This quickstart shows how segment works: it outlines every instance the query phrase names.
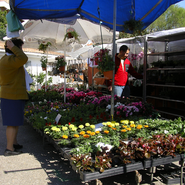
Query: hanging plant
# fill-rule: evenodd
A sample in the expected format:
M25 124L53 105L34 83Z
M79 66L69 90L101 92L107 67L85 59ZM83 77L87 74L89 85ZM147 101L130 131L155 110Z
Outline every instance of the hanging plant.
M75 38L73 39L77 41L80 42L80 38L79 40L80 35L74 30L73 31L69 31L65 34L64 39L64 41L67 39Z
M40 50L38 51L43 51L44 54L45 52L46 51L48 47L52 45L50 42L48 42L45 44L41 43L38 48Z
M143 22L139 20L135 20L134 18L129 19L131 20L125 21L124 20L123 28L124 32L132 32L133 35L142 35L142 31L144 26L144 23Z
M48 60L46 56L42 56L40 60L42 68L46 68L47 66L47 64Z

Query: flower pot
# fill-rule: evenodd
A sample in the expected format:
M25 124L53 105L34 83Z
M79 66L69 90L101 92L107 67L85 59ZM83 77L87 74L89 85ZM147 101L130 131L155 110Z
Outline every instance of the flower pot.
M64 72L65 70L65 66L61 66L60 68L59 66L59 70L60 72Z
M68 37L69 38L73 38L72 34L69 32L67 33Z
M43 66L42 69L44 71L46 71L46 67L44 68Z
M113 77L113 70L109 71L107 71L103 72L104 78L107 79L112 79Z

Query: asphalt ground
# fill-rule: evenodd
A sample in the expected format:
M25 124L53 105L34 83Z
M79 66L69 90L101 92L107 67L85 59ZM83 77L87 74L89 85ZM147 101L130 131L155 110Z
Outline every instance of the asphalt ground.
M25 121L24 125L19 128L18 139L19 144L23 145L22 154L15 156L4 156L4 152L6 148L6 127L2 126L2 120L0 114L0 185L85 185L97 185L95 184L101 185L101 183L104 185L136 185L135 178L135 172L132 172L120 175L99 179L101 182L96 183L96 179L90 182L82 182L78 173L73 170L68 160L64 159L54 147L50 144L46 142L43 142L43 138L40 133L36 132L30 124ZM139 184L149 185L150 183L151 174L146 170L139 171L142 176L143 181ZM153 184L158 185L163 185L158 176L154 176L154 180Z

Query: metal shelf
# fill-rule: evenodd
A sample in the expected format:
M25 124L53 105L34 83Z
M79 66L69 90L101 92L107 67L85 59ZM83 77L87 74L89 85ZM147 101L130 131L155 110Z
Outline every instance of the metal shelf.
M183 68L148 68L147 71L156 70L176 70L174 71L178 70L177 71L181 70L185 70L184 65Z
M181 88L185 88L185 86L180 86L174 85L160 84L151 84L147 83L146 85L154 86L163 87L168 87Z
M185 118L185 116L182 115L178 113L177 113L172 112L175 110L167 108L163 107L164 108L155 108L158 112L169 115L177 117L180 117ZM166 110L163 110L164 109ZM176 109L176 111L177 111L177 110Z
M185 51L184 50L182 51L175 51L163 52L149 53L146 55L151 56L155 56L158 55L156 56L161 55L167 56L174 55L185 55Z
M159 100L170 101L180 103L184 103L185 105L185 101L179 100L170 99L158 97L150 96L145 97L147 98L158 99Z

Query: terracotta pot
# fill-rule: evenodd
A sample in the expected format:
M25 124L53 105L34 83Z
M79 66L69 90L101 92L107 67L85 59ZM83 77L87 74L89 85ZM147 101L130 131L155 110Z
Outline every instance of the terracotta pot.
M59 66L59 71L62 73L64 73L65 69L65 66L61 66L60 68Z
M104 78L107 79L112 79L113 77L113 70L109 71L107 71L103 72Z
M46 71L46 68L42 67L42 70L45 71Z
M68 38L73 38L72 34L70 32L66 33L68 34Z

